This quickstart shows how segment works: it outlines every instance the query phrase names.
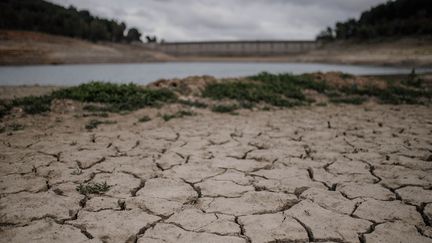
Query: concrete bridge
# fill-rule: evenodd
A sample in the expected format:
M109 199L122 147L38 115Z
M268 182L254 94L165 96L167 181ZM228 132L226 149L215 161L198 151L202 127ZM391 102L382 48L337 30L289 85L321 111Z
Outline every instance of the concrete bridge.
M314 41L207 41L205 42L174 42L156 43L144 44L147 48L159 51L176 56L272 56L298 54L310 51L320 47L322 43Z

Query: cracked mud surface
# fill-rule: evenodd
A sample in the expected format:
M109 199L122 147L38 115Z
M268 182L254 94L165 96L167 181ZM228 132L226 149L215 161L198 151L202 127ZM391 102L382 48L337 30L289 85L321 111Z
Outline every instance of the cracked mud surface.
M175 105L169 105L160 109L143 109L130 114L109 116L118 124L103 125L89 132L84 127L89 118L78 117L71 113L51 113L47 116L17 116L12 120L26 125L24 130L0 134L0 242L265 242L432 242L432 110L426 106L389 106L367 104L359 106L304 107L271 111L241 111L238 116L212 113L206 110L195 109L197 115L165 122L156 116L157 112L173 112L179 108ZM75 189L79 184L107 182L110 187L106 193L82 195ZM150 122L138 123L137 118L146 114L154 118Z

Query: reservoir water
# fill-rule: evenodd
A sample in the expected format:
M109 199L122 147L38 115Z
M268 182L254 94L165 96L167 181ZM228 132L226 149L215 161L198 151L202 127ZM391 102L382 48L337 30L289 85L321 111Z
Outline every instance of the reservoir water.
M182 78L194 75L211 75L219 78L244 76L253 75L263 71L274 73L288 73L299 74L311 72L319 72L338 71L355 75L384 74L405 74L411 72L411 67L402 68L398 67L384 67L357 65L344 65L300 63L240 62L167 62L167 63L111 64L57 65L13 66L4 66L0 67L0 85L31 85L35 84L46 85L60 85L64 86L73 85L95 80L123 83L135 82L134 83L146 84L159 79ZM428 72L432 72L432 68L417 68L416 73Z

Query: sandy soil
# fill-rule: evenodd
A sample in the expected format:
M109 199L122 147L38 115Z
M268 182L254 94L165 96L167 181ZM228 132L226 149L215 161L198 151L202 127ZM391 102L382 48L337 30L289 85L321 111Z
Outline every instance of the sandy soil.
M380 105L370 102L360 106L342 105L316 106L266 111L241 110L239 115L217 114L205 109L194 109L197 115L164 122L159 115L185 109L178 104L167 105L159 109L148 108L124 115L111 114L108 118L95 118L117 122L90 130L85 129L85 124L96 117L85 117L80 104L72 101L56 104L60 107L47 115L28 116L15 109L13 114L2 121L2 125L22 124L25 128L17 131L9 130L0 134L0 242L255 242L432 242L432 109L427 106L396 106ZM110 187L106 193L82 195L75 189L81 184L106 182ZM137 122L145 114L153 120L143 123Z
M389 40L378 42L338 42L326 45L322 48L311 52L288 56L252 57L196 57L190 56L176 57L147 49L141 46L107 43L93 43L76 39L31 32L0 30L0 65L52 64L91 63L118 63L139 62L192 61L211 61L215 62L226 61L255 62L308 62L350 64L359 64L401 66L432 67L432 39L413 39Z

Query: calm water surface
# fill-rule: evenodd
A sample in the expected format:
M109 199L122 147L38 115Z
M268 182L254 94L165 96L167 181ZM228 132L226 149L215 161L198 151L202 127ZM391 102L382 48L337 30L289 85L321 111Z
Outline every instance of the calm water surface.
M0 85L28 85L32 84L51 85L74 85L94 80L124 83L132 82L144 84L163 78L182 78L193 75L209 75L221 78L224 77L235 77L251 75L264 71L275 73L292 73L297 74L320 71L324 72L331 71L338 71L356 75L375 74L397 74L410 73L411 67L404 68L384 67L349 65L315 64L305 63L270 63L260 62L254 63L222 62L180 63L172 62L170 63L153 63L131 64L96 64L74 65L63 65L51 66L47 65L27 66L6 66L0 67ZM416 69L418 73L423 72L431 72L432 68L426 69Z

